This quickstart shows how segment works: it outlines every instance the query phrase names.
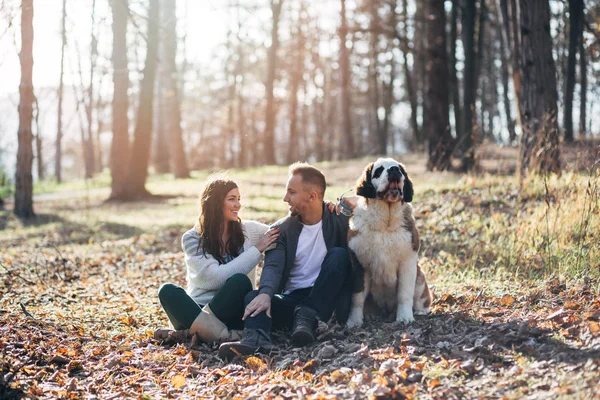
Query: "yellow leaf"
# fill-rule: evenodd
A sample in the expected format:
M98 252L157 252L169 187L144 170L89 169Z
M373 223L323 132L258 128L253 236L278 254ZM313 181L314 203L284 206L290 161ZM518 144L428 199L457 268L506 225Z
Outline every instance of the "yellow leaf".
M597 322L593 321L590 321L589 326L590 331L593 336L596 337L600 334L600 326Z
M252 369L256 371L267 368L267 366L260 358L253 356L249 357L245 360L245 361L248 366Z
M441 383L438 379L434 379L430 381L428 385L430 388L434 388L440 386L441 384Z
M500 305L506 307L512 306L515 302L515 300L513 296L509 295L504 295L500 300Z
M171 378L171 383L175 388L179 388L181 387L186 383L186 379L184 376L180 375L176 375Z

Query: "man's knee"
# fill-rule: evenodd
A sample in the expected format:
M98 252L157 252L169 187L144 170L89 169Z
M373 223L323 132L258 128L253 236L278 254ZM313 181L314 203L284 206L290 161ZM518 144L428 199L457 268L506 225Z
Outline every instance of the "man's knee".
M170 299L174 296L176 292L183 289L180 287L171 283L167 283L162 285L159 289L158 294L159 299L162 301Z
M226 281L226 285L233 291L238 292L248 292L252 290L252 283L247 275L241 273L237 273L232 276Z
M258 296L259 292L258 290L251 290L253 291L248 292L245 297L244 302L246 306L253 300Z

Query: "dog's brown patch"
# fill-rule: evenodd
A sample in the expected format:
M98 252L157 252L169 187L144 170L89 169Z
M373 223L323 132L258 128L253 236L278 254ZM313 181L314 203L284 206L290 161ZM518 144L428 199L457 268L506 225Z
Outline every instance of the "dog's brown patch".
M431 304L431 295L427 284L425 282L425 287L420 297L420 299L424 301L423 306L425 308L429 308Z
M411 232L412 238L412 246L413 251L418 252L420 247L420 237L418 231L416 227L416 223L410 207L406 207L404 211L404 215L403 216L405 224L405 228Z
M355 230L349 229L348 232L347 238L348 242L359 233L357 232L359 231Z

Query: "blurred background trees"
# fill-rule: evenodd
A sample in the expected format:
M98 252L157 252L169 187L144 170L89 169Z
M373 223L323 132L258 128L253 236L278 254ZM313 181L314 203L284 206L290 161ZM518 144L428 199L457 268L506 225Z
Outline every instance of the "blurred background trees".
M400 154L416 150L426 151L429 169L470 171L477 166L476 148L485 141L521 147L520 174L560 170L559 140L571 142L600 132L599 107L600 51L600 4L583 0L351 0L312 2L305 0L229 0L210 2L210 12L225 28L222 34L189 39L190 25L205 16L188 15L191 0L86 0L62 3L60 26L61 53L52 59L35 59L40 63L60 63L60 73L50 93L40 91L33 122L20 121L30 127L19 128L19 155L31 152L38 161L35 177L53 176L59 183L66 175L91 177L108 165L112 182L112 199L129 199L147 195L145 183L148 173L172 173L179 178L188 177L190 169L244 167L266 164L345 159L359 156ZM1 5L7 33L15 29L12 20L29 6L35 7L41 0L27 2L12 0ZM88 26L89 45L71 33L75 20ZM213 49L210 57L193 58L199 40ZM30 93L22 91L20 111L29 113ZM52 114L56 129L37 117ZM64 51L77 48L77 60L70 60ZM53 174L45 172L45 164L55 164ZM32 123L35 131L35 147L30 139ZM23 182L20 168L26 161L20 162L17 182ZM85 3L86 14L76 10ZM64 74L72 76L67 87Z

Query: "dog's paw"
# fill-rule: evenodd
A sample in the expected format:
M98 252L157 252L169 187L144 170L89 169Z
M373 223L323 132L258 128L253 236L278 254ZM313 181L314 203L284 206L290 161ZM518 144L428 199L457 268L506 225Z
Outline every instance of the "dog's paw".
M415 321L413 314L412 309L407 309L409 310L399 308L396 315L396 322L401 323L411 323Z
M363 315L362 310L358 309L352 309L350 313L349 317L345 325L349 328L361 327L363 323Z
M429 308L425 310L414 310L414 312L413 312L415 316L425 316L430 314L430 310Z

